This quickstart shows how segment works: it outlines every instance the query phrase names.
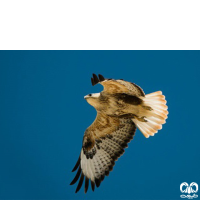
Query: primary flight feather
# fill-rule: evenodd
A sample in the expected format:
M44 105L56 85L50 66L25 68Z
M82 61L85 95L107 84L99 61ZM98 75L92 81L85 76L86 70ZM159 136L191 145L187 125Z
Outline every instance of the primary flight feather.
M85 177L85 193L87 192L90 180L92 189L94 192L95 186L99 187L105 176L108 176L110 171L112 170L116 160L124 153L124 149L133 137L137 126L145 137L154 136L155 133L162 128L162 124L164 124L168 114L165 97L160 90L159 91L146 95L140 87L133 83L122 80L106 79L101 75L97 77L94 73L91 79L92 85L99 83L105 88L101 93L90 94L85 96L86 101L97 110L97 115L95 120L90 127L86 129L83 139L82 149L78 160L72 172L78 169L76 176L71 183L71 186L79 180L76 192L79 192Z

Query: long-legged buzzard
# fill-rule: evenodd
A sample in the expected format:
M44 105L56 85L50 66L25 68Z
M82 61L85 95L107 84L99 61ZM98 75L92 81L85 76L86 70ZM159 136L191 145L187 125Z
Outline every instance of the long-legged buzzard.
M116 160L124 153L124 149L133 137L137 126L145 137L154 136L155 133L162 128L162 124L164 124L168 114L165 97L160 91L145 95L142 89L135 84L123 80L105 79L101 74L97 77L94 73L91 79L92 85L99 83L104 86L104 90L100 93L90 94L84 97L88 103L96 109L97 115L95 120L90 127L86 129L83 139L82 149L78 160L72 172L78 169L76 176L71 183L71 185L79 181L76 191L77 193L79 191L85 178L85 193L87 192L90 179L93 192L95 187L99 187L105 176L108 176L110 171L112 170Z

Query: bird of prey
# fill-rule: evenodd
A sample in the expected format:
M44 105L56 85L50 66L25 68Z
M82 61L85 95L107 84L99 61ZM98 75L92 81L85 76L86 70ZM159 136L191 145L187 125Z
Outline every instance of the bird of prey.
M84 134L81 152L73 171L77 170L77 173L70 185L72 185L80 179L76 189L76 193L79 191L85 178L85 186L84 184L85 193L87 192L90 180L92 189L94 192L95 186L99 187L105 176L108 176L110 171L112 170L116 160L124 153L124 148L126 148L128 143L132 140L137 127L145 137L154 136L155 133L162 128L162 124L164 124L168 114L165 97L160 90L146 95L140 87L133 83L125 81L122 79L118 80L110 79L105 79L100 73L97 77L94 73L91 81L93 86L99 83L105 88L102 92L98 93L89 94L84 97L86 101L96 109L97 113L96 119L94 121L86 130Z

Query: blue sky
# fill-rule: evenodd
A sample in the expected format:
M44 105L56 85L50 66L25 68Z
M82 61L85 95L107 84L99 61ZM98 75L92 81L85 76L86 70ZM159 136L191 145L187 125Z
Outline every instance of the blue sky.
M185 182L196 182L200 185L200 148L199 115L200 111L199 100L200 51L0 51L0 90L1 94L0 103L0 156L1 160L0 171L0 199L123 199L180 199L180 183ZM166 123L156 136L147 139L137 130L134 138L123 156L117 161L113 171L104 180L99 188L92 192L90 188L87 194L81 189L78 194L74 194L76 187L69 185L75 174L71 172L80 153L84 131L95 119L96 111L84 100L83 96L90 93L99 92L103 89L101 85L92 86L90 80L92 73L101 74L108 78L121 79L133 82L141 86L146 94L156 91L162 90L168 102L169 110L169 115Z

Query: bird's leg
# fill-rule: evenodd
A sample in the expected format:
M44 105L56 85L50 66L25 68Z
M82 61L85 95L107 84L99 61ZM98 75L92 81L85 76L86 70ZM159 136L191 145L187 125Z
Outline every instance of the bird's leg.
M145 109L150 111L154 110L149 106L141 106Z
M142 117L135 116L134 118L141 122L148 122L145 118L144 120L144 116Z

